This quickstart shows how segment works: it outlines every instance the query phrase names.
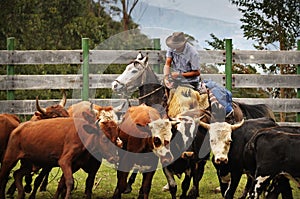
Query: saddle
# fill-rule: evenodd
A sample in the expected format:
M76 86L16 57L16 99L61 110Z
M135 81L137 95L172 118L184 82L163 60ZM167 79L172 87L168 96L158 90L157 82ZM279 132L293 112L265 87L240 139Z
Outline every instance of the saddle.
M195 90L190 86L181 85L176 88L171 89L169 95L169 97L167 103L167 112L168 116L172 118L185 111L196 108L205 110L209 108L210 107L209 102L208 93L202 93L201 95L199 91Z

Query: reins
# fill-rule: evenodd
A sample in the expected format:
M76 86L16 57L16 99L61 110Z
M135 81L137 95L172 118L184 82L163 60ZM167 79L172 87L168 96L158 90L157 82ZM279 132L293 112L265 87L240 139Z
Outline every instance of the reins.
M141 96L138 98L139 100L144 99L144 98L149 96L155 93L164 87L163 85L158 88L149 93L148 93L145 95Z

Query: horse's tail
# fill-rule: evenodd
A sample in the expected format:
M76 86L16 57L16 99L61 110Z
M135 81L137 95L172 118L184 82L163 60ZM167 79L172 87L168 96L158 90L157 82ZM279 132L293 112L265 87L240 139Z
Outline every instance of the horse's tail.
M272 110L268 105L264 104L253 104L255 105L246 104L234 101L233 103L235 103L241 110L243 114L244 118L248 119L252 119L264 117L272 118L275 122L275 116Z

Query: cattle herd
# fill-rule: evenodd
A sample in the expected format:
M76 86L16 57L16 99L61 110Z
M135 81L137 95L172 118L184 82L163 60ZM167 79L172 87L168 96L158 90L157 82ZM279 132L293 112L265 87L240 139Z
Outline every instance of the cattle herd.
M71 198L74 181L73 174L81 168L88 174L85 186L85 195L87 199L92 198L92 190L95 178L103 158L116 167L117 171L117 183L112 198L121 198L123 193L130 192L133 178L128 183L128 177L131 170L142 173L143 179L137 198L149 198L153 176L160 162L168 183L165 187L169 192L172 199L176 199L177 185L174 176L184 174L184 179L181 185L182 193L180 198L199 198L199 183L203 175L206 162L212 154L212 159L220 185L221 193L224 198L236 198L235 192L243 174L247 174L247 182L241 198L258 198L263 196L267 198L293 198L293 193L289 180L293 180L300 188L300 155L297 151L300 145L300 127L279 126L272 118L264 117L252 119L246 118L233 124L222 121L215 121L210 111L195 108L185 111L171 118L167 114L145 104L129 107L119 120L117 116L118 108L107 106L103 107L89 102L83 101L66 108L66 95L64 94L60 103L46 108L41 108L37 97L36 102L37 110L30 121L21 122L17 116L12 114L0 114L0 199L14 195L17 189L17 199L25 198L25 193L30 193L30 198L34 199L38 188L42 186L46 189L46 182L49 173L53 167L61 167L63 174L59 182L54 198ZM14 181L10 187L6 187L10 173L20 160L20 167L12 173ZM35 179L33 189L31 186L33 174L39 171L39 175ZM26 185L22 185L25 177Z

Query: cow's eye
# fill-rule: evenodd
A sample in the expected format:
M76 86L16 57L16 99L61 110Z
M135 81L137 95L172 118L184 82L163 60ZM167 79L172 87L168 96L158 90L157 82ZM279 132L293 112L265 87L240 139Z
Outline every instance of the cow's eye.
M162 143L160 139L161 138L155 137L154 138L154 143L155 147L159 147Z

